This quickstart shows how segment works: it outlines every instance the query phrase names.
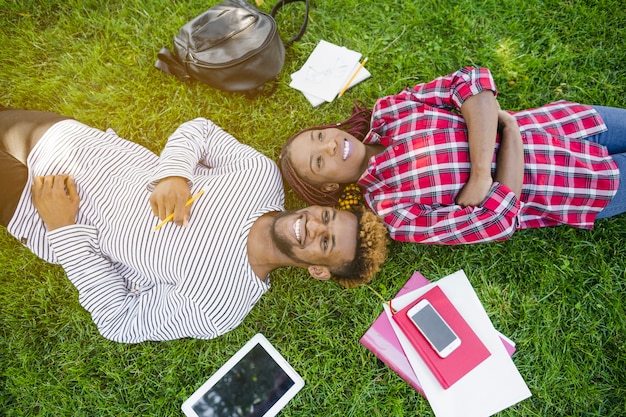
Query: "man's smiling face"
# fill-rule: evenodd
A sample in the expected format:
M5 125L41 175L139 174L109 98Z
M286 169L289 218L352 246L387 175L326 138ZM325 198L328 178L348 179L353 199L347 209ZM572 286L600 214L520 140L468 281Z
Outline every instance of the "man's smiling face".
M279 250L294 261L308 266L313 265L326 266L331 272L340 270L354 259L356 254L358 222L356 216L351 212L336 210L331 207L311 206L297 211L281 212L275 216L272 229L272 237Z

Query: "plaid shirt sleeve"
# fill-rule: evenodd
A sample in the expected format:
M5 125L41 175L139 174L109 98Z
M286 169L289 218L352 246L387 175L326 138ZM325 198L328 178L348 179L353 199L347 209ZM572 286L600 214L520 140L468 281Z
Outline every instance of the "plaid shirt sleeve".
M459 110L466 99L483 91L490 90L497 96L497 89L489 69L485 68L464 67L454 73L437 78L430 82L416 85L411 89L407 89L407 93L411 94L414 100L436 107L453 108Z
M453 245L497 241L501 241L510 238L517 228L517 214L520 208L520 204L512 191L502 184L494 183L491 188L485 200L480 206L472 207L462 207L458 205L451 205L429 206L404 198L399 201L394 201L380 193L372 193L367 196L368 203L381 215L389 230L392 238L397 241L436 244L446 244Z

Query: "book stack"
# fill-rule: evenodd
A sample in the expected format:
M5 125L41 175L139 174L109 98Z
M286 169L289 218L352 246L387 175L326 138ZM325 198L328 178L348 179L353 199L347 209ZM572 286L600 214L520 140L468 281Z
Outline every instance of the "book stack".
M495 330L463 271L459 271L434 283L430 282L418 272L411 277L391 302L393 312L386 303L383 307L385 311L376 319L360 340L362 344L428 400L437 417L468 416L489 416L531 396L530 392L511 359L516 345L509 339ZM427 299L461 339L459 347L445 358L440 357L424 340L406 314L409 309L422 299Z

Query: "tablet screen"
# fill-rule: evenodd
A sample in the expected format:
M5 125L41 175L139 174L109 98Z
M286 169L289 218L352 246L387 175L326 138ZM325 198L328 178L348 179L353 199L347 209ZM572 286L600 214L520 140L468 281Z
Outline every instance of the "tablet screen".
M259 334L252 339L183 404L183 410L188 416L197 417L267 417L276 415L304 384L300 377L264 337Z

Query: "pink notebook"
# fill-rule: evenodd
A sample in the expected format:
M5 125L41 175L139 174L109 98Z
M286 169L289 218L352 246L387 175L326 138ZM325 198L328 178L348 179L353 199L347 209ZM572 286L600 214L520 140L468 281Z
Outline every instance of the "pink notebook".
M444 293L439 286L435 286L420 297L392 316L395 321L444 389L448 388L489 357L491 354L487 348ZM430 345L426 339L416 327L407 314L410 308L423 299L427 299L461 340L461 345L445 358L440 357Z
M403 379L424 396L423 390L412 368L405 355L385 312L383 311L361 338L360 342ZM419 288L430 282L419 272L415 272L395 297L397 297ZM515 346L505 338L500 338L510 356L515 352Z

